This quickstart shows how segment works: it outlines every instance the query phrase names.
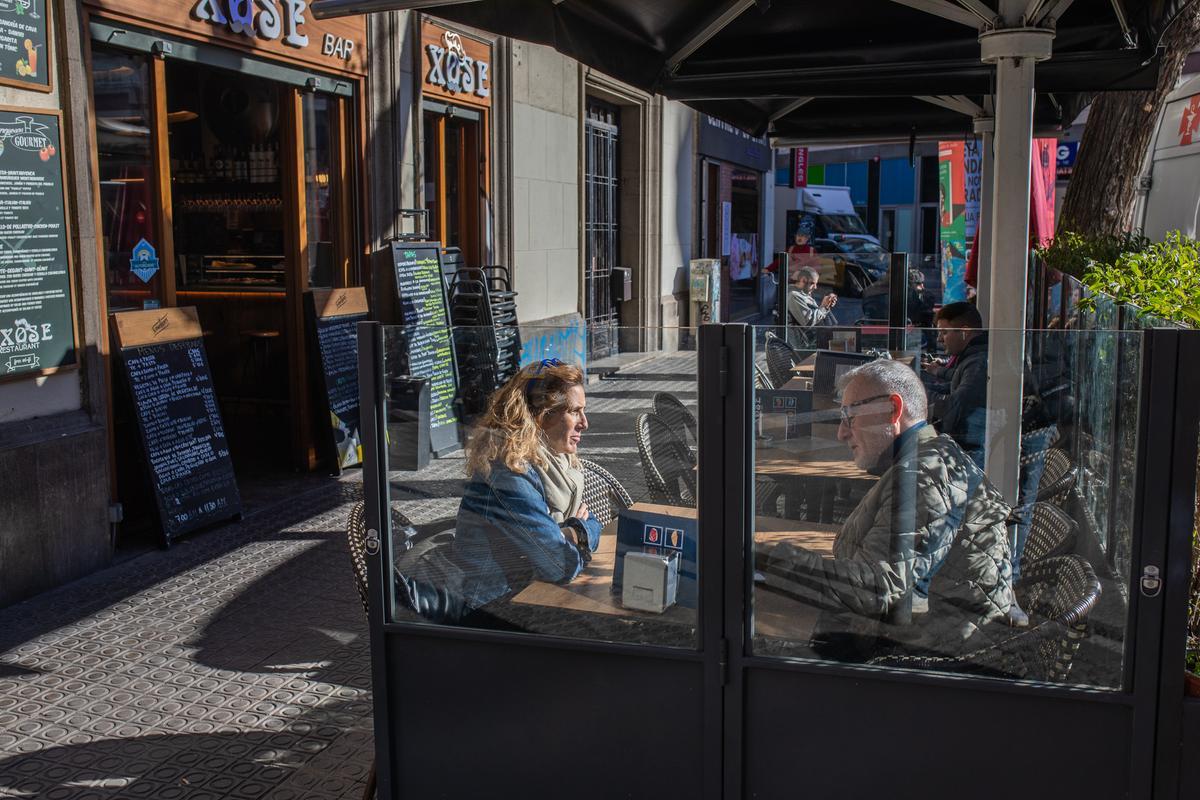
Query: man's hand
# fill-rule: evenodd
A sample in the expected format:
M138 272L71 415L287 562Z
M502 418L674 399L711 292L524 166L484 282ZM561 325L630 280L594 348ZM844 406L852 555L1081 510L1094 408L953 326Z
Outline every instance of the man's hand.
M586 503L581 503L579 507L574 515L577 519L583 520L587 520L590 516Z
M821 307L825 309L830 309L836 305L838 299L836 294L830 293L823 298L821 302Z

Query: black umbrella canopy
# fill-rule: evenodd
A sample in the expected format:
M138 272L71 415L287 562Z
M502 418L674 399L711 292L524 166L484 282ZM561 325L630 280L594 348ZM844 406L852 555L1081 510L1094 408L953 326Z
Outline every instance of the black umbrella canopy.
M968 96L977 103L992 90L993 68L980 62L979 14L996 7L997 0L587 0L485 0L439 3L426 0L317 0L312 4L315 16L373 7L416 7L450 21L549 46L589 66L638 87L681 101L758 134L771 129L781 134L814 114L811 107L780 116L796 98L875 98L932 95ZM1166 26L1191 0L1031 0L1030 8L1066 8L1057 19L1053 58L1037 66L1037 92L1056 97L1038 105L1049 109L1080 104L1064 96L1116 89L1152 88L1156 77L1155 50ZM923 126L944 125L950 118L932 106L912 119ZM936 6L952 11L957 21L922 11L912 5ZM862 108L862 103L843 102L845 108Z

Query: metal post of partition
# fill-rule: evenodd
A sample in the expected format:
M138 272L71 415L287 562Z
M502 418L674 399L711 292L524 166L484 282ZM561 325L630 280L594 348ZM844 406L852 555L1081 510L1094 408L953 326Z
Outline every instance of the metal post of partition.
M1123 428L1124 411L1121 407L1123 373L1123 363L1127 355L1124 343L1124 334L1128 316L1126 306L1120 305L1117 309L1117 323L1115 327L1115 363L1116 378L1113 382L1111 395L1112 421L1110 428L1108 486L1108 501L1105 548L1107 561L1110 568L1114 567L1116 551L1115 540L1115 524L1117 517L1118 494L1117 488L1120 477L1120 434Z
M724 579L724 543L729 539L728 514L738 503L738 494L727 491L727 396L731 381L730 354L723 340L728 328L746 329L742 326L710 324L699 327L699 366L698 445L700 456L698 479L698 510L702 540L699 552L701 583L702 646L706 651L719 650L720 658L714 669L710 660L706 660L704 685L706 697L714 700L705 704L705 726L715 735L705 737L704 768L705 797L716 800L722 796L723 751L728 751L724 741L730 734L730 715L726 709L728 693L726 684L729 671L729 640L726 633Z
M1164 643L1169 632L1164 629L1169 592L1164 593L1162 585L1149 582L1170 572L1167 533L1170 524L1173 460L1176 435L1175 427L1179 358L1179 336L1176 330L1150 330L1143 337L1138 452L1139 469L1134 518L1138 535L1134 537L1128 589L1133 636L1131 657L1126 659L1124 688L1139 699L1133 707L1132 741L1148 743L1133 750L1130 766L1131 786L1147 788L1146 796L1151 796L1156 760L1153 745L1157 729L1165 667L1161 662ZM1176 685L1175 704L1182 695L1181 675Z
M889 349L894 351L906 349L905 332L908 322L907 305L910 259L909 253L892 253L889 275Z
M746 538L752 534L752 518L755 505L751 446L752 436L754 329L743 325L722 325L723 379L723 416L718 420L722 459L720 466L721 483L715 490L723 495L722 583L723 643L726 661L723 700L724 747L723 760L723 798L739 798L742 792L744 711L743 665L747 636L745 628L748 594L752 585L752 563L745 560Z
M788 262L789 258L786 251L781 251L775 255L776 271L776 276L778 284L776 303L776 318L774 324L781 327L786 326L789 322L787 305L790 288L790 274ZM786 341L786 332L784 336Z
M360 397L360 429L364 449L363 490L367 537L367 565L369 596L369 620L377 784L379 797L393 797L390 752L388 676L383 630L391 604L392 595L390 577L390 516L388 512L386 448L386 406L384 393L382 328L378 322L363 322L358 325L358 362Z
M1191 578L1191 538L1193 533L1196 493L1197 437L1200 430L1200 408L1195 400L1200 394L1200 371L1194 367L1200 363L1200 331L1153 330L1151 337L1170 336L1177 342L1172 415L1160 422L1169 428L1174 447L1170 454L1166 549L1163 574L1162 646L1160 664L1157 717L1158 721L1154 790L1154 797L1173 798L1180 796L1179 785L1182 762L1183 660L1186 646L1188 601Z

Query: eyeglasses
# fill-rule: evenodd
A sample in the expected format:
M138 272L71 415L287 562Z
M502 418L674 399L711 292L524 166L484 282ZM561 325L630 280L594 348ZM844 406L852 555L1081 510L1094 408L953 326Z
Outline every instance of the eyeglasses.
M839 406L841 423L843 423L848 427L852 427L854 416L850 412L851 409L883 399L890 399L892 394L883 394L874 396L846 405Z

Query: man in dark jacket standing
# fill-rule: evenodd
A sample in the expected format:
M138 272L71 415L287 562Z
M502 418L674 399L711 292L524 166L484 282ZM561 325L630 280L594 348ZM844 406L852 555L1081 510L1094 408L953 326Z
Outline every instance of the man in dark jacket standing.
M767 586L824 609L811 641L818 653L838 660L865 661L875 656L902 653L953 655L990 643L1007 617L1012 601L1010 549L1004 521L1010 511L999 493L953 440L926 423L926 397L920 381L911 368L891 360L879 360L850 371L838 382L843 396L838 438L850 447L856 465L881 477L843 524L835 540L832 559L784 542L757 551L756 568L764 575Z
M941 432L953 438L979 467L983 467L986 430L988 335L982 328L982 319L976 307L968 302L957 302L942 307L937 313L938 342L951 358L945 367L934 365L925 368L934 380L930 386L929 401L932 409L931 418Z

